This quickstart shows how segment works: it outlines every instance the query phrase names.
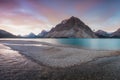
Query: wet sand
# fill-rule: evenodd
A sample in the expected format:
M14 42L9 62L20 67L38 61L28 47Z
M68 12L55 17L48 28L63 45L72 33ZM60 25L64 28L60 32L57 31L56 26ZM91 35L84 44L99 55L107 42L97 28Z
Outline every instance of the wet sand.
M120 55L119 57L120 52L119 51L115 51L115 55L108 54L111 56L109 56L96 58L86 62L80 64L76 64L71 66L63 67L55 67L47 65L45 65L42 63L33 59L29 56L27 56L23 55L22 50L21 52L13 50L13 48L6 46L2 44L0 44L0 80L120 80L120 62ZM3 43L2 40L1 43ZM29 46L31 46L30 44ZM18 42L17 43L18 45ZM31 42L30 43L31 45ZM52 49L53 51L53 48Z

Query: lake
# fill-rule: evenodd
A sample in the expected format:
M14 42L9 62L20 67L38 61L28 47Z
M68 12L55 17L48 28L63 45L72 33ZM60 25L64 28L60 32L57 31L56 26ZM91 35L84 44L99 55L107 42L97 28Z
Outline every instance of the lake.
M104 50L120 50L120 39L44 39L46 40L42 39L43 40L39 39L41 40L39 41L43 41L55 44L69 45L72 46L85 48L89 49Z
M1 74L0 80L41 80L45 80L44 75L46 76L47 75L47 79L48 78L52 76L54 79L53 72L55 71L54 68L52 73L51 68L49 69L48 67L41 65L37 63L33 60L30 58L26 58L26 56L22 55L17 51L15 51L10 48L5 47L1 47L0 50L0 76ZM33 46L40 44L40 42L45 42L54 44L59 45L65 45L77 47L79 48L80 47L89 49L104 50L120 50L120 39L0 39L0 41L1 43L18 45L18 46L22 44L26 45L31 44L28 46L35 45ZM76 68L74 71L74 67L71 72L73 72L72 74L68 72L69 70L68 68L66 71L66 68L62 70L57 69L55 73L54 72L55 77L59 79L60 77L63 78L65 78L62 76L64 72L66 74L71 77L69 78L72 80L71 78L75 78L71 76L74 74L80 74L79 77L82 74L83 77L86 79L87 78L91 75L96 79L96 76L99 77L99 75L93 76L95 73L97 74L99 72L95 72L94 74L90 74L92 73L91 71L95 71L100 70L98 71L102 74L105 73L106 73L106 69L109 69L107 71L112 68L114 64L115 66L115 68L113 69L112 69L111 73L114 71L114 74L118 74L119 77L118 67L120 66L119 63L118 65L120 58L111 58L107 60L106 60L106 58L99 60L98 61L99 64L99 61L103 61L102 64L103 63L105 67L107 61L107 63L111 63L112 65L107 64L110 66L103 70L100 68L104 66L98 66L98 64L95 65L97 65L97 69L96 66L92 66L94 67L87 66L90 68L87 68L85 67L83 71L83 68L79 69L81 67L79 66L78 66L79 68ZM110 74L111 77L115 78L114 77ZM109 77L109 75L104 75L108 77ZM117 63L114 61L118 60ZM47 74L46 75L45 73L47 70ZM81 70L81 72L77 72ZM103 72L101 73L101 69ZM87 75L85 76L84 77L83 75ZM79 78L78 76L75 77ZM12 40L14 41L9 41ZM104 61L105 59L105 63ZM117 70L113 70L115 69ZM93 80L92 78L91 80ZM112 61L114 62L111 62ZM117 65L117 68L116 67ZM103 75L102 76L103 78ZM101 79L101 76L100 77Z
M104 50L120 50L120 39L80 39L76 38L66 39L68 38L64 39L66 38L58 39L51 39L45 38L47 39L7 39L10 40L18 40L33 41L44 42L60 45L66 45L76 47L80 48L78 47L80 47L88 49ZM8 40L6 39L0 39L1 40Z

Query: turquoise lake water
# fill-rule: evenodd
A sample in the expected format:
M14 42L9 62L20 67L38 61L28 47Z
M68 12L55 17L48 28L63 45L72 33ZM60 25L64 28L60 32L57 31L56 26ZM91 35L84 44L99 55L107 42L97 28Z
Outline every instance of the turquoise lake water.
M48 39L49 42L59 44L69 45L77 47L81 47L89 49L104 50L120 50L120 39Z
M66 38L62 38L60 39L12 39L15 40L21 40L19 41L24 40L22 41L26 40L24 41L30 41L28 40L32 41L45 42L53 44L61 45L65 45L77 47L80 48L78 47L82 48L80 47L87 49L103 50L120 50L120 39L82 39L74 38L70 39ZM2 39L5 40L7 39Z

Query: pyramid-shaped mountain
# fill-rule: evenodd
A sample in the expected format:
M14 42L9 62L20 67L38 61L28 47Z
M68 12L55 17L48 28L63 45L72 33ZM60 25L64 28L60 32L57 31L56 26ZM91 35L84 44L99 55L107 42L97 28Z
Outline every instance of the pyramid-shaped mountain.
M52 28L50 32L46 35L46 37L51 38L96 38L96 36L94 32L86 25L78 18L72 16L70 19L64 20L54 28Z

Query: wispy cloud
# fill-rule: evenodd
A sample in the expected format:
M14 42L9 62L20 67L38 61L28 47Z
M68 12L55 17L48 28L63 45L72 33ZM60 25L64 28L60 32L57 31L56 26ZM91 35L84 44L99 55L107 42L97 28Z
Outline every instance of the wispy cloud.
M71 16L75 16L81 19L88 25L93 29L98 29L103 28L108 31L114 30L112 29L115 28L119 28L119 26L120 24L116 23L119 19L120 15L117 13L120 13L120 8L119 10L120 5L120 1L118 0L79 0L0 0L0 25L1 25L0 29L4 29L16 34L25 34L28 32L33 32L37 34L38 33L43 29L49 30L50 28L55 26L57 24L62 20L70 17ZM12 29L20 28L19 29L19 31L15 32L15 30L12 30L8 27L12 27ZM97 27L98 26L100 27Z

